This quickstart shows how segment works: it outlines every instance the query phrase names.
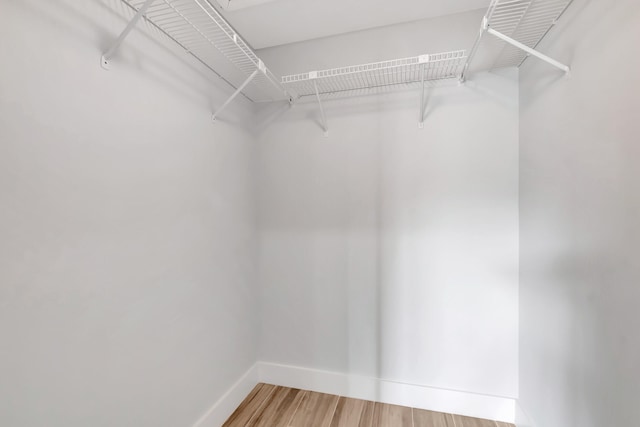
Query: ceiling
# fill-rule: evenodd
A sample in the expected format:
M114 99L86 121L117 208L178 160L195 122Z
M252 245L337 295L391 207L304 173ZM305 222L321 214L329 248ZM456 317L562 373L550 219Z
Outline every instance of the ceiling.
M248 43L256 49L269 47L361 30L468 11L488 7L490 0L214 0L223 14Z

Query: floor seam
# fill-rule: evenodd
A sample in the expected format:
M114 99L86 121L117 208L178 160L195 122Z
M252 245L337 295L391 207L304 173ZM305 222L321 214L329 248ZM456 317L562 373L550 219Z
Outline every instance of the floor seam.
M244 424L238 424L238 426L246 427L255 426L258 420L261 426L265 421L259 421L265 410L278 412L282 410L286 412L293 410L288 420L280 419L276 424L286 427L294 427L293 422L303 405L310 397L313 392L308 390L294 389L282 386L270 385L272 387L257 404L256 408ZM346 420L342 418L344 414L337 418L338 413L337 409L340 404L341 399L351 400L349 398L337 394L335 395L327 395L335 398L333 405L328 408L323 405L316 405L308 408L309 413L303 413L303 418L315 417L316 420L325 419L327 424L323 423L322 427L330 427L336 423L342 423ZM466 421L466 417L458 416L448 413L439 413L445 416L442 420L444 421L443 427L447 426L452 427L463 427L467 425ZM365 412L364 406L357 412L357 405L349 410L344 409L351 414L347 416L347 420L359 415L357 425L361 427L366 427L362 418ZM370 427L375 426L377 408L387 405L380 402L374 401L364 401L366 406L371 405L371 412ZM499 427L508 423L501 423L496 420L469 419L478 421L484 426ZM281 401L288 401L291 395L290 394L293 390L298 390L293 399L298 401L295 406L287 404L286 408L282 408ZM411 413L410 427L416 427L416 413L421 409L407 406ZM283 390L287 391L286 396L281 398L278 393ZM321 406L324 406L325 410L321 411ZM515 427L512 423L507 425ZM440 425L440 421L435 423ZM321 416L323 411L324 417ZM429 425L432 423L428 421Z
M329 420L329 426L330 426L335 416L336 410L337 412L337 408L339 401L340 397L339 395L334 406L332 414Z
M275 392L278 387L276 386L275 386L264 399L256 410L255 412L250 418L245 425L245 427L249 426L254 419L260 412L263 408L271 395Z
M292 421L305 398L308 393L308 391L302 390L303 394L298 404L292 414L289 420L286 424L287 427L290 427Z

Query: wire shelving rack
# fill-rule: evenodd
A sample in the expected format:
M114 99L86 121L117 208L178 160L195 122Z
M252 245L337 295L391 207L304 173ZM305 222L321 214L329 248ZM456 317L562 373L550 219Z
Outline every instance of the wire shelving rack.
M129 33L142 18L173 40L202 63L215 72L222 59L233 65L245 79L241 84L228 82L237 90L214 114L214 118L237 96L241 93L252 102L291 100L290 96L279 80L264 64L251 48L213 6L208 0L121 0L127 5L137 11L135 15L108 51L103 54L102 61L103 68L108 68L110 60Z
M408 85L415 83L459 78L467 55L464 50L456 51L391 60L309 72L282 77L282 84L298 97L315 96L317 88L320 95L364 90L397 85Z
M452 81L464 82L469 67L487 33L503 41L503 45L493 64L493 69L521 65L530 56L534 56L569 74L570 67L536 50L541 41L574 0L492 0L482 22L481 28L470 52L460 50L308 72L277 78L213 5L211 0L120 0L135 11L135 15L109 49L102 56L101 63L104 68L109 69L110 60L139 20L143 19L179 45L186 51L230 84L236 90L213 114L214 120L237 96L242 95L253 102L286 101L292 104L297 100L306 97L315 97L319 105L325 135L328 129L321 99L345 95L356 95L401 87L421 87L419 127L423 127L425 107L425 88ZM221 63L234 69L235 76L229 80L216 70Z
M492 0L490 5L484 17L480 31L471 50L463 71L463 81L470 64L478 50L486 32L491 34L505 42L492 67L499 68L514 66L521 66L529 56L535 56L568 73L571 69L566 65L561 63L536 50L539 44L548 33L574 0Z
M404 58L372 63L356 65L290 75L282 77L282 84L297 98L315 96L320 107L322 126L326 136L328 132L328 127L322 104L322 96L327 96L344 93L356 93L361 94L366 91L397 86L414 86L421 83L422 91L420 110L419 127L423 127L425 104L424 93L426 84L430 84L434 82L460 79L466 58L466 50L455 51Z

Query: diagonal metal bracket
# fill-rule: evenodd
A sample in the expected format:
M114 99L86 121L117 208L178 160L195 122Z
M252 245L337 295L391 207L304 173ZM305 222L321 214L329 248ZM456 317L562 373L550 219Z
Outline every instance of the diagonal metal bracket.
M155 0L147 0L140 8L118 37L110 48L102 55L101 60L101 65L105 70L109 70L109 61L117 51L125 39L136 25L141 18L145 15L148 9Z
M532 55L542 60L563 71L567 74L570 74L570 67L548 56L543 54L538 51L527 46L489 27L487 30L488 33L493 35L518 48L524 51L530 55Z
M317 83L317 71L313 71L309 73L309 78L313 80L314 87L317 101L318 101L321 117L321 124L323 131L325 137L328 137L328 127L325 114L321 100Z
M536 57L565 72L566 74L570 74L570 67L544 54L521 43L514 39L499 32L492 28L488 24L488 19L485 17L483 20L483 30L508 43L522 50L528 54Z
M460 78L461 83L465 81L469 66L477 51L481 41L485 33L489 33L498 38L525 52L529 55L534 56L563 71L568 75L569 75L571 71L570 67L514 39L492 28L489 24L489 19L487 15L485 15L482 21L480 31L472 48L462 71Z
M244 89L257 75L261 70L260 68L257 68L236 90L218 110L213 114L212 119L215 122L220 113L241 93Z

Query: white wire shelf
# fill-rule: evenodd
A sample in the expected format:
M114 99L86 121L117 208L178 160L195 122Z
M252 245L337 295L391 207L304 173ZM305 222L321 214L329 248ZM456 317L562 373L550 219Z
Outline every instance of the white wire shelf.
M454 51L385 61L309 72L299 74L284 76L281 81L284 87L297 98L302 97L330 94L349 93L362 93L368 90L394 86L409 85L414 85L423 81L432 83L436 81L459 78L466 60L466 50Z
M237 90L213 113L214 120L239 94L254 102L264 102L286 100L290 102L305 97L315 96L319 104L325 134L328 130L321 98L359 95L421 86L419 126L423 124L426 101L424 97L425 89L455 81L463 82L470 64L477 52L486 32L504 42L492 68L519 66L530 56L535 56L569 74L570 67L536 50L537 46L574 0L492 0L469 56L464 50L460 50L323 70L285 76L279 79L268 69L251 48L215 8L209 0L121 0L125 4L136 12L130 22L101 58L101 65L108 70L110 60L129 33L142 18L149 24L173 41Z
M223 62L232 63L236 71L234 76L223 76L235 89L242 87L241 93L254 102L285 100L289 97L279 80L262 62L255 53L213 6L208 0L156 0L148 4L144 14L144 19L181 46L189 53L218 74ZM138 11L145 6L148 0L121 0L126 4ZM240 84L252 75L252 79L244 87ZM254 75L255 70L261 71Z
M496 30L518 41L531 48L535 49L573 0L500 0L496 4L488 21L489 25ZM494 63L494 68L499 68L513 66L520 66L528 56L525 52L511 45L505 43L502 51Z
M534 51L558 20L571 4L573 0L492 0L490 5L485 15L482 28L471 51L465 67L465 72L480 46L484 33L488 31L504 41L501 49L493 64L493 68L499 68L515 66L519 67L531 55L537 56L546 61L553 63L549 58ZM561 65L556 62L555 66Z

